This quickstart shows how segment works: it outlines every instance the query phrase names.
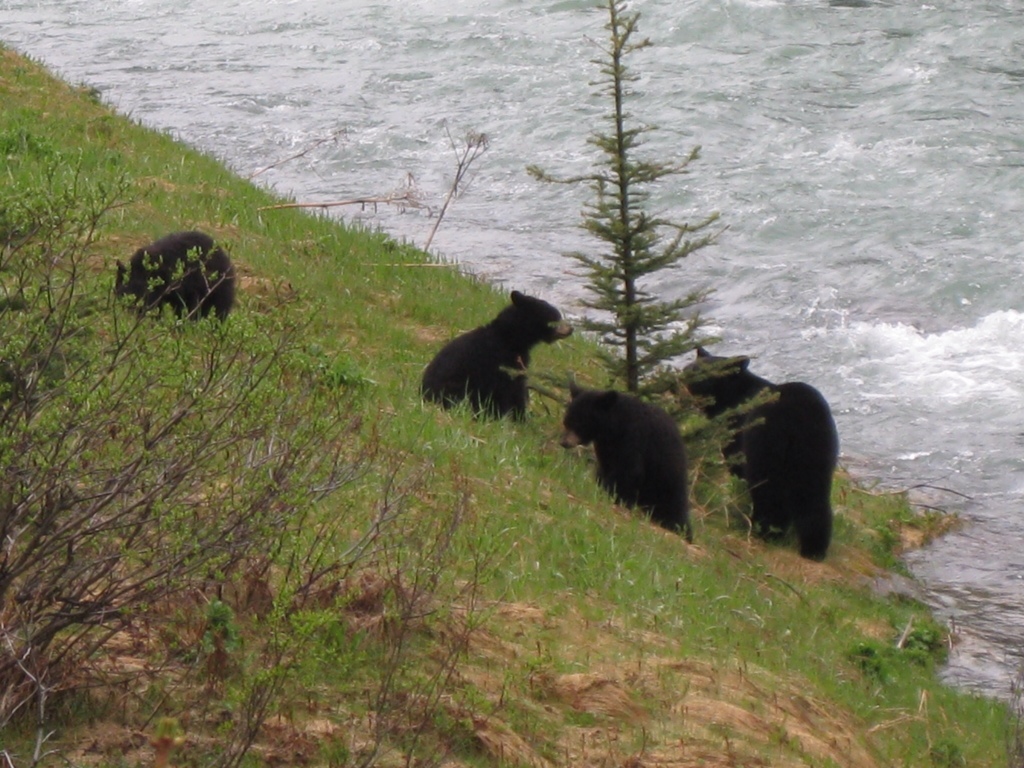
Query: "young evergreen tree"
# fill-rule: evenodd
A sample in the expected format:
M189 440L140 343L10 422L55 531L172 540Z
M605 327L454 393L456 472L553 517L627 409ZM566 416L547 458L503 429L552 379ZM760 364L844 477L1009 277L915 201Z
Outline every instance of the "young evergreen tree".
M625 108L630 84L638 79L624 64L628 55L651 45L650 39L633 40L641 14L628 12L622 0L607 0L609 43L604 59L595 59L603 77L595 83L612 102L612 111L607 115L608 131L593 134L587 141L603 153L595 172L572 178L555 178L534 165L527 170L538 179L560 183L587 183L595 196L584 210L584 227L607 245L608 250L598 255L576 252L567 254L583 265L590 296L583 305L600 313L600 318L586 318L581 324L584 329L596 332L610 350L603 353L605 367L614 382L621 382L630 393L642 393L650 389L652 376L670 360L698 346L694 335L702 322L694 306L707 297L705 290L696 290L681 299L662 301L651 291L653 275L676 265L683 258L714 241L718 233L709 228L719 218L716 212L695 224L676 223L647 211L651 185L666 177L684 173L691 162L698 158L699 147L694 148L683 161L655 162L636 158L636 151L653 127L630 123L631 116Z

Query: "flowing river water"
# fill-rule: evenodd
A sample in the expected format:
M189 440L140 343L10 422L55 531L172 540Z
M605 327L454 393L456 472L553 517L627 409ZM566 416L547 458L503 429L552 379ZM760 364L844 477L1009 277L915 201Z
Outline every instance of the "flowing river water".
M1020 259L1024 189L1024 6L1015 0L650 0L631 4L642 13L639 31L654 43L628 61L638 78L629 107L635 118L655 127L643 149L654 159L680 158L698 144L702 155L687 175L668 180L657 190L651 205L680 221L720 211L725 229L718 242L661 277L658 294L674 298L702 285L716 289L706 311L722 341L714 352L755 356L754 370L772 380L807 380L824 392L836 413L845 465L887 487L933 486L929 501L961 515L967 525L907 558L930 603L960 637L943 675L952 684L1003 698L1024 658L1024 312ZM609 109L594 87L606 15L590 0L404 0L400 3L337 0L0 0L0 40L42 61L68 80L94 86L113 107L220 157L245 176L299 153L256 179L302 201L334 201L408 193L436 214L453 180L456 150L470 131L486 133L490 148L472 165L470 184L447 212L430 249L495 282L541 295L573 314L584 292L565 251L595 247L578 226L586 191L534 181L524 170L528 163L565 176L585 169L595 156L587 141ZM334 209L422 246L434 222L425 209L386 204Z

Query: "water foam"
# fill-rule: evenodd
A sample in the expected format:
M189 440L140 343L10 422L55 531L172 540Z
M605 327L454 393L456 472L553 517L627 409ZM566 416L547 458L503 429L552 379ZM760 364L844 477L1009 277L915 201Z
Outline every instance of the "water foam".
M845 355L847 375L861 381L866 396L887 394L897 386L907 400L933 402L937 399L949 405L976 403L982 397L989 407L1024 409L1024 313L1013 310L1001 310L982 317L975 326L928 333L908 324L855 322L839 331L851 347Z

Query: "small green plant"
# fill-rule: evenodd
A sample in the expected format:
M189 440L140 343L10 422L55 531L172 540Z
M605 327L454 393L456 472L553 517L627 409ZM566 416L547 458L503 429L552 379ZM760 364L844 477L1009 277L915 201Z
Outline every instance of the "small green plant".
M863 641L856 644L847 652L847 658L867 677L881 683L887 683L899 669L909 664L917 666L928 667L946 656L946 631L932 619L914 617L894 643L884 643L874 640Z
M905 650L921 651L930 655L942 652L946 647L945 642L946 632L932 621L923 626L916 626L906 637L903 646Z
M341 736L332 734L320 740L319 745L319 752L322 762L330 768L345 768L351 764L351 752L345 741Z
M365 375L361 368L350 356L343 354L328 354L320 345L310 345L302 358L302 364L310 374L329 389L341 390L372 386L374 382Z
M847 657L865 676L877 682L882 683L886 682L887 677L886 666L886 651L879 643L871 641L863 641L856 644L848 651Z
M0 157L11 158L18 155L27 155L37 158L50 158L59 154L56 148L50 140L45 137L41 136L24 126L16 126L0 131Z
M202 638L202 649L206 659L206 670L209 681L215 683L223 681L230 670L232 654L239 649L241 642L240 631L231 607L220 600L215 599L208 604L206 615L206 629Z
M936 768L965 768L968 764L966 759L961 749L958 744L950 740L941 740L933 745L930 750L930 757L932 765Z
M155 726L151 744L155 751L154 768L165 768L169 765L171 755L174 749L184 744L185 738L179 723L175 718L165 717L158 720Z

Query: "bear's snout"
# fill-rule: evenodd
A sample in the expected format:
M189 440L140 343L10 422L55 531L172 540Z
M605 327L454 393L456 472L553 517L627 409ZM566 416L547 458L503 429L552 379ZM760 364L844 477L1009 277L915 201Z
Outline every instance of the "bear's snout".
M569 429L566 429L560 441L561 446L565 448L573 448L582 444L582 440L576 433Z
M564 320L551 324L551 338L549 343L568 337L573 333L573 326Z

